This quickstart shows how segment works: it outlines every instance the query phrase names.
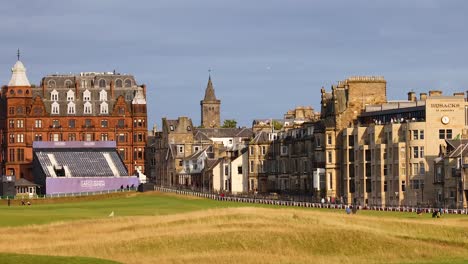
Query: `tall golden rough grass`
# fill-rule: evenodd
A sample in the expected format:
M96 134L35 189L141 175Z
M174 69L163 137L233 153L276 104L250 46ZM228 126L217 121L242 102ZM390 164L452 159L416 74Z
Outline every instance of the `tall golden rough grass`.
M180 214L159 216L118 217L99 220L89 220L0 229L0 248L6 252L70 256L86 256L110 259L125 263L308 263L377 263L416 262L424 260L433 260L468 259L468 222L466 218L428 220L389 218L379 218L360 215L349 215L339 212L334 213L311 210L289 209L251 208L244 207L206 210Z

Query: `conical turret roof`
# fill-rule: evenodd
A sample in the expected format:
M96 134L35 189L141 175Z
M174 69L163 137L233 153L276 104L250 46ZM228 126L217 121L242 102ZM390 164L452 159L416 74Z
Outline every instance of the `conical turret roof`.
M15 64L12 69L12 76L8 86L30 86L30 84L26 75L26 69L21 61L18 60Z

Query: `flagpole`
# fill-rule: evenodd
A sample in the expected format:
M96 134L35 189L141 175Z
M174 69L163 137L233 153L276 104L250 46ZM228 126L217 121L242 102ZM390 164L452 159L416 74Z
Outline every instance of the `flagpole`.
M461 209L464 209L465 207L465 183L464 185L465 179L465 169L463 159L463 153L464 147L462 137L464 136L460 136L460 144L462 145L462 149L460 153L460 160L461 158L460 165L460 169L461 193L462 191L461 200Z
M460 136L461 153L460 154L460 174L461 190L462 194L461 195L461 209L463 209L464 205L464 164L463 157L464 145L462 140L462 136ZM458 204L457 202L457 206L458 208ZM457 195L458 197L458 194Z

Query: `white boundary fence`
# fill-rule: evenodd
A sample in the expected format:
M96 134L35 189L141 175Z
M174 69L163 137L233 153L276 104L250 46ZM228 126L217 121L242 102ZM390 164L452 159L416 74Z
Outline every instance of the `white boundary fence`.
M91 192L68 193L47 194L45 195L37 195L37 194L32 196L26 195L17 195L13 197L10 197L10 199L14 200L14 199L18 200L19 199L43 199L59 197L73 197L88 196L106 194L124 192L134 192L138 189L134 188L125 189L127 188L125 188L123 189L107 190ZM0 197L0 199L4 199L3 200L7 199L7 197Z
M248 203L272 205L297 207L314 208L341 209L345 209L346 205L342 204L302 202L298 201L292 201L258 198L250 198L230 196L198 192L160 187L155 186L155 191L177 193L175 194L200 197L220 201L237 202ZM375 207L377 206L368 207L358 206L359 210L391 211L394 212L412 212L416 213L419 208L424 213L432 213L440 208L426 208L404 207ZM468 209L442 209L444 214L468 214Z

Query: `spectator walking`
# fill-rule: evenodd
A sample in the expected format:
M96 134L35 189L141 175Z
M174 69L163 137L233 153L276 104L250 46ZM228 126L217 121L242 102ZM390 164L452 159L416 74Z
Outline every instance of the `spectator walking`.
M347 205L345 210L348 215L351 213L351 210L349 206L348 207Z

